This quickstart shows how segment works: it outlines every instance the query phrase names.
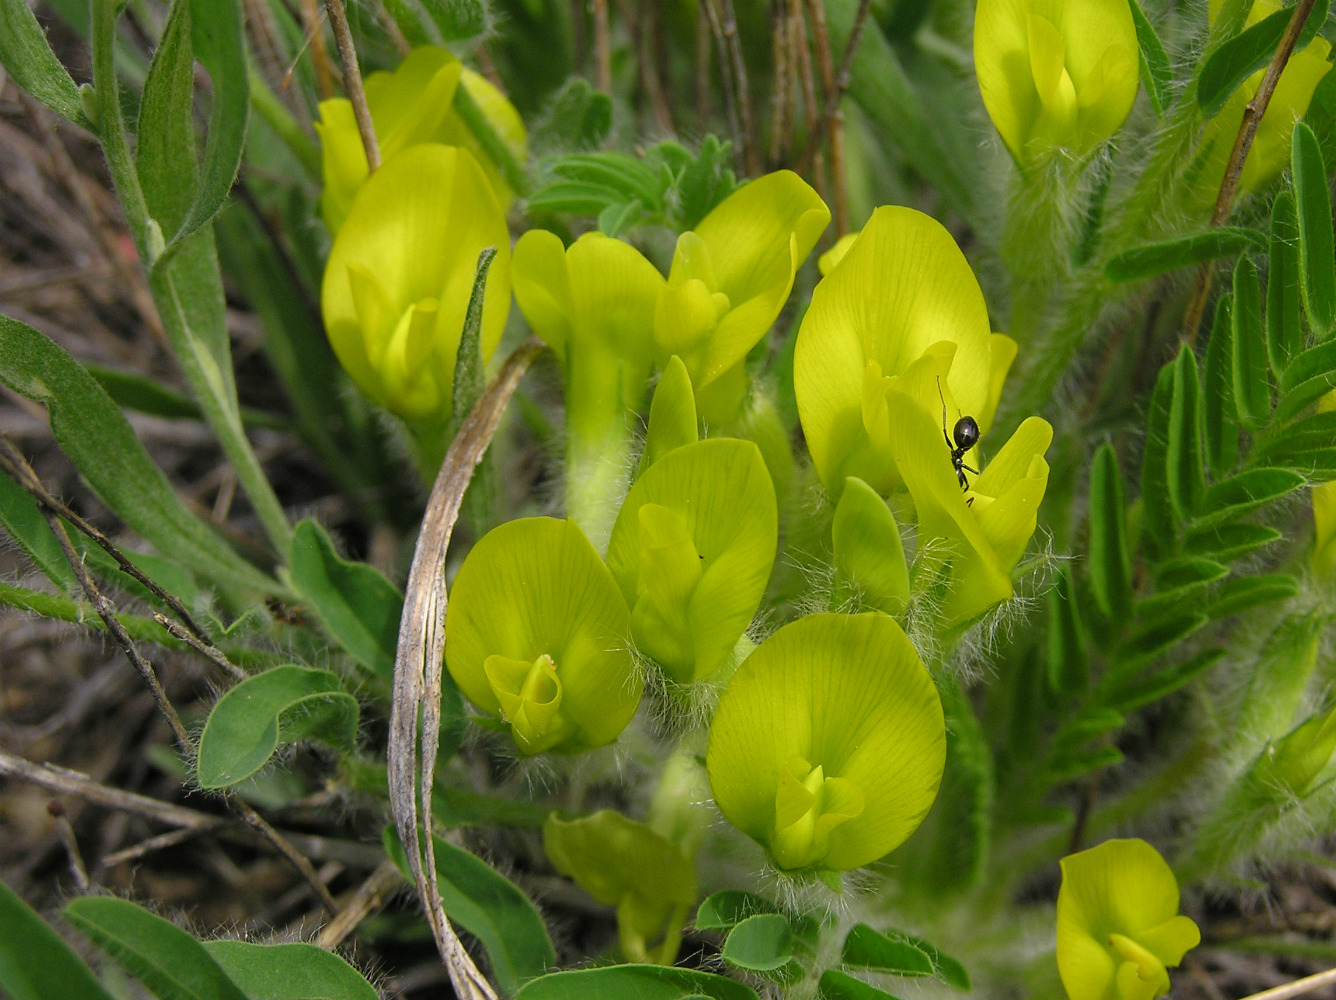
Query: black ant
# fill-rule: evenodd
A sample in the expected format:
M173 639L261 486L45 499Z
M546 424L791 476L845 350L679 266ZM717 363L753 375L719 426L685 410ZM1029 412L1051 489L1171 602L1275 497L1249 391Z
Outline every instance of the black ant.
M942 427L944 438L950 450L951 461L959 482L963 491L970 488L965 472L979 476L979 471L964 464L964 455L976 445L981 435L977 422L972 416L963 416L956 422L950 436L947 432L947 409L939 378L936 378L943 410Z

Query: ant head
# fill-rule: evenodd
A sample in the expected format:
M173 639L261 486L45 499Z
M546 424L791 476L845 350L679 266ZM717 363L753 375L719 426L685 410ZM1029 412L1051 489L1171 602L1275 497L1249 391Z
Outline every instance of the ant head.
M971 449L978 441L981 435L979 427L974 418L970 416L964 416L956 422L953 431L953 436L956 447L964 451Z

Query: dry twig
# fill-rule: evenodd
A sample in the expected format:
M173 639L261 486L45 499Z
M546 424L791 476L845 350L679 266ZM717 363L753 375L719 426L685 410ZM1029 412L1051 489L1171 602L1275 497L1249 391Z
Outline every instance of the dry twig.
M595 63L597 88L604 93L611 93L611 66L608 0L592 0L595 35Z
M336 948L368 916L380 908L403 881L398 869L393 862L387 860L378 866L333 919L322 928L313 942L320 947L330 949Z
M366 97L356 51L347 18L343 0L324 0L338 49L343 72L345 91L352 106L368 162L369 171L373 172L381 166L381 158L373 123Z
M496 994L462 946L444 911L435 876L435 853L430 831L435 763L441 724L440 709L446 605L445 557L466 489L489 445L508 402L525 372L545 346L532 336L516 348L463 423L444 458L425 511L407 585L397 650L388 755L391 805L401 843L405 847L419 898L423 901L439 951L449 970L451 981L461 1000L496 1000Z

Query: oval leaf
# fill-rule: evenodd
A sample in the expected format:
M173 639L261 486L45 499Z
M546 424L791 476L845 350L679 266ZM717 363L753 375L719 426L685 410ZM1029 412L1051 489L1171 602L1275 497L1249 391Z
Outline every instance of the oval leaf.
M1174 383L1171 403L1166 468L1167 483L1171 503L1179 520L1188 520L1195 510L1205 489L1199 422L1199 406L1200 388L1196 359L1190 347L1183 345L1175 362Z
M249 1000L210 956L202 944L184 930L128 901L111 897L88 896L73 901L64 910L65 919L149 988L161 1000Z
M733 927L725 940L721 955L724 960L739 968L763 972L775 970L787 965L793 956L793 937L788 920L783 915L763 913L746 918Z
M1113 446L1106 443L1096 452L1090 475L1089 551L1088 556L1089 580L1097 604L1106 618L1113 620L1123 615L1130 606L1132 593L1130 560L1127 543L1122 478Z
M250 1000L378 1000L379 994L369 982L342 958L313 944L297 943L264 945L232 940L203 942L203 948Z
M856 924L850 931L843 944L842 961L848 965L892 973L903 976L931 976L935 974L935 966L929 954L915 945L905 940L883 934L864 924Z
M331 672L285 664L248 679L225 693L212 709L200 739L197 767L199 782L206 789L222 788L238 783L261 770L281 743L310 739L347 749L354 746L359 714L357 700L343 690L339 677Z
M841 971L832 969L824 972L819 980L819 995L822 1000L898 1000L893 995L863 982Z

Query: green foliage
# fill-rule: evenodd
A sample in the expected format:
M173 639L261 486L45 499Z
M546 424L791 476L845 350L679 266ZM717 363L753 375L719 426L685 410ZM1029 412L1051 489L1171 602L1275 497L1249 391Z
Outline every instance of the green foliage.
M7 929L0 937L0 988L15 1000L64 1000L75 997L91 1000L110 1000L110 996L88 968L52 928L2 881L0 881L0 923Z
M0 64L22 89L62 117L72 122L95 130L96 126L89 118L81 94L67 71L50 48L42 28L26 0L3 0L0 4Z
M1171 63L1161 40L1141 7L1139 0L1129 0L1136 29L1143 83L1157 115L1162 118L1171 101L1172 71ZM1199 101L1201 85L1199 81Z
M1223 257L1229 257L1251 248L1265 246L1265 235L1252 230L1233 227L1220 227L1164 241L1148 244L1124 251L1111 258L1104 266L1105 275L1112 282L1126 282L1144 279Z
M310 607L326 630L358 663L384 682L392 682L403 596L385 577L368 564L341 559L324 530L313 520L304 520L295 527L289 563L293 586Z
M542 975L556 965L555 954L543 920L520 889L477 857L433 835L437 882L447 915L480 941L487 951L497 982L506 993L513 994L527 981L541 982ZM407 858L393 828L387 828L382 836L386 852L408 879L412 877ZM537 996L549 995L540 991Z
M1197 100L1203 116L1212 118L1223 109L1230 97L1250 76L1266 67L1271 60L1292 18L1292 9L1280 9L1269 15L1214 50L1204 63L1197 77ZM1328 0L1319 0L1306 20L1295 45L1296 51L1305 47L1317 34L1327 20Z
M649 965L621 965L609 967L553 973L532 981L524 986L516 996L516 1000L695 1000L703 997L709 1000L757 1000L756 992L743 984L725 977L691 970Z
M315 945L300 943L262 945L241 941L220 940L204 942L204 949L250 1000L366 1000L376 1000L377 992L359 973L340 957Z
M355 742L359 711L356 699L344 691L337 674L288 664L249 678L225 693L211 711L200 738L197 766L199 783L208 790L232 786L254 775L270 760L280 744L303 740L316 740L349 750Z
M213 959L203 945L184 930L128 901L110 897L87 896L70 902L63 911L64 918L162 1000L249 1000Z
M731 167L731 145L707 134L696 154L672 140L656 144L637 157L615 152L575 153L554 158L543 167L550 179L528 198L528 211L533 214L566 213L597 216L601 232L616 237L642 224L664 225L678 233L694 228L714 207L737 188L738 182ZM599 113L586 108L580 111L557 109L553 112L580 118L578 135L587 141L592 129L585 121ZM579 93L564 97L569 104L578 104Z

